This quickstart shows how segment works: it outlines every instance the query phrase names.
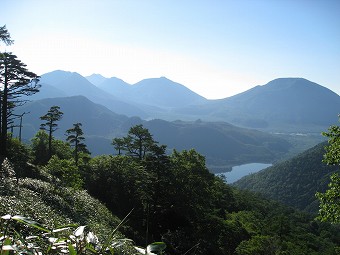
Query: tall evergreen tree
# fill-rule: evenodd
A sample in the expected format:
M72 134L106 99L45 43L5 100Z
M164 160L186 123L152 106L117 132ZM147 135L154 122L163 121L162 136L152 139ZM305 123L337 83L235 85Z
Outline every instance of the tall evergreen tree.
M53 134L57 129L58 124L56 122L60 120L62 118L63 112L60 111L60 107L58 106L52 106L46 114L40 117L40 119L45 121L45 122L41 124L40 128L47 131L49 136L48 149L48 155L50 159L52 155L52 142Z
M137 125L132 127L131 127L128 133L128 135L124 140L126 144L126 148L128 152L130 155L138 157L139 159L143 159L146 155L157 142L153 140L152 136L147 128L144 128L143 125Z
M16 56L11 53L4 52L0 54L0 155L7 157L7 133L9 125L13 118L13 109L17 106L21 105L27 101L27 98L23 99L24 96L29 96L39 91L38 76L34 73L27 70L25 64L18 60ZM5 25L0 27L0 42L2 42L6 45L11 45L13 42Z
M73 124L73 128L67 130L66 133L68 135L66 140L72 145L74 146L74 157L76 165L78 165L79 155L79 153L83 152L88 154L89 152L87 148L85 143L82 142L86 139L83 136L83 132L81 128L82 124L80 123L75 123L77 124Z
M124 138L115 138L113 139L111 144L113 145L115 150L117 151L118 155L121 155L121 151L124 150L125 146L125 143Z

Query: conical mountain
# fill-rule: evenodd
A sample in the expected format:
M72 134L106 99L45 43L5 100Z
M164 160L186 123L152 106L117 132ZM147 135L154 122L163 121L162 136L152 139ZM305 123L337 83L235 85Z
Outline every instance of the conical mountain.
M195 115L204 118L216 119L226 121L238 125L255 128L266 128L280 130L282 131L292 129L309 130L322 130L330 125L337 123L338 117L337 117L340 112L340 96L328 89L318 84L302 78L279 78L261 86L256 86L244 92L231 97L219 100L212 100L208 103L203 105L178 109L177 112L185 115Z
M226 108L231 108L236 109L244 114L264 121L268 123L290 125L329 125L337 122L337 116L340 111L340 96L328 89L320 85L302 78L281 78L272 81L263 86L257 86L250 90L232 97L222 100L221 104ZM216 115L224 113L219 112L215 112Z

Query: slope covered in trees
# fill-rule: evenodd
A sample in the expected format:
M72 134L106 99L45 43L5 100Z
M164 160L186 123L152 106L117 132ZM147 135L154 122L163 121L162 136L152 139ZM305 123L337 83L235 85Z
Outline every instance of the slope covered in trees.
M302 210L306 210L316 214L318 210L318 202L315 196L315 192L323 192L326 190L330 174L337 170L337 166L329 166L322 162L325 151L324 147L327 143L324 142L308 150L289 160L280 163L254 174L243 177L242 179L234 183L236 187L260 193L268 198L273 199Z
M59 123L59 129L55 132L56 137L60 138L64 137L65 130L77 122L82 123L89 150L95 155L116 153L110 145L112 138L124 136L131 126L142 124L149 129L157 141L168 146L170 153L173 148L179 150L195 148L198 152L206 156L207 162L212 169L216 169L251 162L272 162L283 157L288 153L295 148L291 146L291 142L279 136L249 129L242 128L223 122L208 122L199 120L190 122L180 121L148 120L150 121L143 120L137 117L130 118L126 116L116 114L108 109L98 104L95 104L86 98L81 96L47 99L31 102L20 109L20 112L31 112L24 119L22 131L23 138L29 140L39 130L40 122L39 118L48 111L50 107L56 105L60 106L60 110L65 113ZM14 129L14 135L17 135L18 129Z
M2 204L11 205L0 209L2 214L18 214L35 219L42 225L52 229L63 224L74 223L87 226L99 236L107 235L108 230L117 226L117 219L111 213L121 219L129 214L128 220L120 230L125 236L134 240L134 245L144 246L155 241L163 241L167 246L165 254L284 254L336 254L335 249L340 244L339 227L316 221L308 215L258 197L254 194L238 190L226 184L223 180L209 172L206 166L204 157L194 150L173 151L169 156L165 154L166 146L157 143L147 129L142 126L136 126L130 130L129 136L122 138L120 155L114 156L104 155L91 158L81 156L77 166L72 153L72 148L65 142L54 140L53 145L55 153L47 164L31 165L29 148L11 138L10 158L17 177L9 174L7 161L3 160L1 195ZM126 249L132 248L131 242ZM100 204L107 205L108 210ZM34 234L28 231L27 235Z
M329 127L328 132L323 132L324 136L328 137L328 144L325 148L326 152L323 161L329 165L338 167L338 172L332 174L330 179L331 179L327 189L325 193L318 192L316 195L320 202L319 218L324 221L328 221L334 223L340 223L340 179L339 175L340 159L340 125L333 125ZM338 115L339 119L340 122L340 115Z

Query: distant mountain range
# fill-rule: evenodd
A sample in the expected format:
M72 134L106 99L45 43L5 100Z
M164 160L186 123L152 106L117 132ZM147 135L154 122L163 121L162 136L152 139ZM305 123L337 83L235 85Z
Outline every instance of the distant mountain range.
M330 179L330 174L338 170L338 167L334 166L329 166L321 161L325 152L324 147L328 142L324 142L319 144L312 148L286 161L280 163L256 173L244 177L233 184L236 187L256 192L261 194L268 198L276 200L293 207L315 213L316 214L318 210L318 201L315 196L315 192L324 192L326 189Z
M39 99L83 95L95 103L99 103L116 113L125 115L130 117L137 116L143 119L162 119L170 121L176 120L193 121L200 119L207 121L223 121L239 126L277 132L319 132L325 130L330 125L337 123L337 116L340 112L340 96L328 89L322 86L302 78L280 78L261 86L256 86L249 90L231 97L218 100L208 100L180 84L163 77L143 80L135 84L131 85L116 77L106 78L98 74L84 77L77 73L68 72L57 70L41 76L42 91L29 99Z
M225 168L245 162L273 162L288 153L291 148L291 144L284 139L267 133L249 129L242 128L223 122L210 122L196 121L192 122L178 121L168 121L156 119L147 121L137 117L129 117L117 114L105 107L99 104L95 104L84 96L75 96L71 97L61 97L37 100L29 103L18 109L19 112L30 112L30 114L24 116L22 135L25 140L31 139L39 129L41 123L40 116L44 115L52 105L58 105L64 114L61 120L58 124L58 129L55 133L56 138L65 139L65 131L70 128L73 124L78 122L82 123L84 132L86 139L86 143L93 155L104 154L116 154L111 142L114 137L120 137L126 134L130 127L138 124L142 124L149 129L155 140L162 144L167 145L169 150L175 149L179 150L188 149L195 149L206 157L209 167L215 171L226 171Z
M272 129L283 131L301 131L322 130L332 124L336 124L340 110L340 96L325 87L301 78L281 78L272 81L262 86L257 86L244 92L228 98L210 101L206 104L198 106L176 109L176 112L185 115L189 115L200 116L200 118L209 117L213 119L221 119L237 125L268 130Z
M331 125L337 123L337 116L340 111L340 96L320 85L301 78L283 78L274 80L263 86L258 86L232 97L218 100L208 100L180 84L163 77L159 78L146 79L132 85L118 78L106 78L98 74L84 77L77 73L58 70L42 75L40 82L42 86L40 92L29 98L32 102L17 110L19 114L23 112L32 113L24 116L24 139L31 139L39 128L40 122L39 117L45 114L51 105L58 105L65 114L56 135L63 138L65 130L71 127L75 122L82 122L89 146L93 154L114 153L113 148L110 144L113 137L124 135L132 125L141 124L146 126L160 143L168 145L169 149L189 149L194 148L206 156L208 163L216 169L222 166L229 166L245 163L256 162L271 163L293 152L295 147L300 147L297 151L305 150L308 144L316 145L315 141L307 142L301 146L276 136L248 129L257 129L271 133L308 132L315 132L319 135L321 131L325 131Z
M41 76L40 83L42 86L40 92L30 97L31 100L35 100L39 99L81 95L86 97L95 103L99 103L102 105L115 112L131 116L135 115L144 118L148 117L147 113L146 113L138 107L119 99L108 93L100 89L96 86L91 83L84 77L77 73L73 72L67 72L58 70L45 74Z
M199 104L207 102L208 100L197 94L180 84L172 81L164 77L147 79L141 81L133 85L131 85L118 78L112 77L97 85L101 89L119 98L129 102L134 102L143 105L165 108L172 108L183 107L189 105Z

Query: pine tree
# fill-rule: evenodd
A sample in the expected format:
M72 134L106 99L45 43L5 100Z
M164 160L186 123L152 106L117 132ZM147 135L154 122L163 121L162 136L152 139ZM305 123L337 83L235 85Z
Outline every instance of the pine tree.
M1 106L1 127L0 144L1 142L0 151L1 155L7 156L7 131L9 127L9 124L12 120L14 116L13 111L15 107L22 105L29 100L24 96L29 96L38 92L40 86L38 83L38 76L34 73L31 72L26 69L26 65L19 60L18 60L16 56L10 53L2 53L0 56L0 80L1 88L0 86Z
M28 101L27 97L38 92L39 91L38 76L34 73L27 70L26 65L19 60L11 53L5 52L0 54L0 155L6 157L7 155L7 133L9 126L14 117L13 112L14 108L23 104ZM6 45L14 44L5 25L0 27L0 42L2 42Z
M71 143L74 147L74 157L76 165L78 165L79 155L82 152L89 154L89 152L87 148L85 143L82 142L86 139L83 136L83 132L81 128L82 124L80 123L75 123L77 124L73 124L73 128L67 130L66 133L68 136L66 140Z
M52 142L53 134L57 129L58 124L56 122L60 120L62 118L63 112L60 111L60 107L58 106L52 106L46 114L40 117L40 119L45 121L47 122L42 123L40 127L42 130L46 130L47 131L49 136L48 151L48 157L51 158L52 154Z

